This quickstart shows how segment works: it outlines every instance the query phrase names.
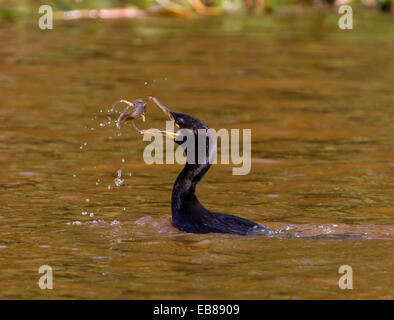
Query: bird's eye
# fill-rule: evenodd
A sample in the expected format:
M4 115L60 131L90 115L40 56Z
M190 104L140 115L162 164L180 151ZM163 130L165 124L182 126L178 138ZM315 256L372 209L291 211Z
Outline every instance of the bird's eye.
M183 122L183 118L178 117L175 121L176 124L180 126L181 125L182 125L184 121Z

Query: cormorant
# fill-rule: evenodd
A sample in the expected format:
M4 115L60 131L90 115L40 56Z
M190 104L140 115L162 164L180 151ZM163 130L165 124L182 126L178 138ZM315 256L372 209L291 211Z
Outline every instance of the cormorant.
M205 131L209 129L205 124L198 119L190 115L171 111L154 97L149 97L160 107L163 112L169 116L180 129L187 129L191 130L195 138L195 145L198 146L198 139L206 139L205 148L205 154L207 161L204 163L198 163L198 152L195 152L195 161L186 160L185 166L178 176L173 186L171 203L172 209L172 224L177 228L185 232L192 233L227 233L241 235L246 235L259 233L270 234L274 233L269 228L246 219L231 215L211 212L200 203L195 194L195 188L209 169L216 153L216 149L207 135L199 135L197 130L202 129ZM159 132L170 138L175 140L175 143L182 145L185 140L176 139L180 130L175 132L163 131ZM149 132L149 130L142 130L142 132ZM199 150L196 146L195 150ZM185 149L186 155L188 151Z

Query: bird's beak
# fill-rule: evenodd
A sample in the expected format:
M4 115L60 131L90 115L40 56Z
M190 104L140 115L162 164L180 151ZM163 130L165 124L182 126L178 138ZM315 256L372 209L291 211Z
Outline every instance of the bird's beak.
M159 134L163 135L169 138L174 139L179 135L179 133L175 131L159 130L142 130L142 133L153 134L151 135ZM153 96L149 96L149 99L153 101L170 119L171 120L175 120L175 119L171 111Z
M175 120L173 114L172 116L172 112L170 110L154 97L152 96L147 97L154 102L170 119L171 120Z

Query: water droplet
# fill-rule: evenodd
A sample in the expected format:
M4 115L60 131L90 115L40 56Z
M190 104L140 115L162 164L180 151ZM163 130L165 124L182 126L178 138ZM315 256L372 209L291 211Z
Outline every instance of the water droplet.
M82 215L86 216L84 215L87 215L88 212L84 211L83 210Z
M92 217L94 216L94 213L90 213L89 216Z
M117 177L114 181L115 185L118 187L122 185L124 181L125 180L121 179L122 173L122 169L119 169L117 172Z
M88 203L90 202L90 199L85 199L85 202Z
M123 184L124 180L119 178L116 178L114 181L115 185L118 187L119 187Z

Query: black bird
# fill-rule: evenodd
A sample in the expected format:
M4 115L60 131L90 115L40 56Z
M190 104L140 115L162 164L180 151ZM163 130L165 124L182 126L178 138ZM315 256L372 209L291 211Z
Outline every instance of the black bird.
M202 157L196 151L194 157L189 155L186 147L186 151L187 158L185 166L178 176L173 186L171 203L172 207L172 222L175 227L185 232L192 233L227 233L241 235L258 234L256 233L270 234L274 233L269 228L246 219L231 215L210 212L200 203L195 194L196 186L200 181L209 169L216 154L216 138L212 140L209 132L207 136L199 133L206 132L209 128L197 118L186 114L174 112L170 110L153 97L149 97L169 116L181 130L175 132L165 131L158 131L162 134L175 140L175 143L183 145L186 140L182 132L187 128L194 136L195 146L194 150L198 151L198 139L205 139L205 150L202 150ZM145 133L153 133L148 130L144 130ZM197 161L204 158L205 156L205 161Z

